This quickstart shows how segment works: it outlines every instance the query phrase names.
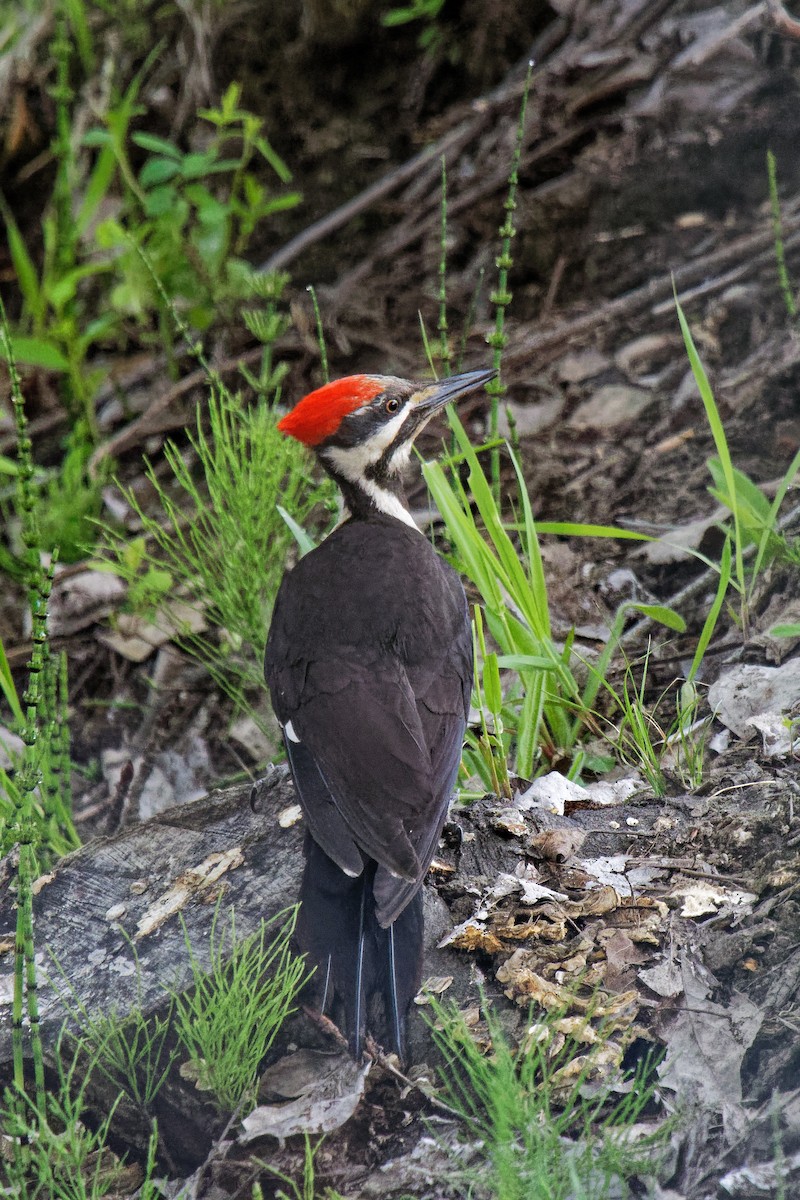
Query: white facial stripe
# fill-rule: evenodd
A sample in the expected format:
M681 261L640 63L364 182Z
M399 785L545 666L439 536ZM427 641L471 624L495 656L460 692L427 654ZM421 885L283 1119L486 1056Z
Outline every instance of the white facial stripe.
M400 446L390 458L389 465L390 472L394 474L399 473L404 473L408 467L410 462L413 441L407 441Z
M354 482L362 480L368 468L379 460L394 440L404 422L410 402L406 402L399 412L370 438L364 442L348 448L331 446L322 451L337 471L346 478Z
M409 399L403 406L400 411L366 442L350 447L327 446L321 452L336 473L356 484L369 495L378 510L401 521L416 530L416 526L409 512L397 496L383 488L368 476L368 469L377 463L395 439L406 418L408 410L413 405ZM392 473L398 473L408 465L411 452L411 442L401 444L389 461L389 468Z

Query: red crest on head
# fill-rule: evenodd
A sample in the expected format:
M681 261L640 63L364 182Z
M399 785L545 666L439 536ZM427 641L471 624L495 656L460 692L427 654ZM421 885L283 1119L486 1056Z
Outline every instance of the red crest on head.
M384 384L379 378L363 375L353 375L331 382L305 396L278 424L278 429L310 447L317 446L336 432L343 417L368 403L383 390Z

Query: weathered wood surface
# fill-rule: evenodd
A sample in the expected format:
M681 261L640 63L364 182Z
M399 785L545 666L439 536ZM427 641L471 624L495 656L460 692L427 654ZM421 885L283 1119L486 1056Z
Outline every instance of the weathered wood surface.
M284 770L274 768L260 785L251 803L251 784L235 787L175 808L112 838L95 840L63 860L39 882L34 904L35 933L40 982L41 1027L45 1051L52 1049L66 1017L65 1006L59 995L72 989L90 1014L125 1013L136 1003L148 1014L165 1001L165 988L186 986L191 978L181 916L198 962L208 964L209 934L217 898L222 895L225 912L235 908L237 933L244 936L294 902L299 888L304 827L301 819L283 828L278 816L295 804L294 790ZM0 956L0 1066L11 1062L14 900L7 891L0 910L0 942L7 948ZM466 977L464 960L453 952L435 948L451 924L446 906L431 889L426 889L426 975L452 973L457 963ZM511 848L496 844L494 858L511 858Z
M207 962L210 929L216 898L223 892L225 907L235 907L237 930L245 935L295 900L302 863L302 822L281 828L278 813L295 803L292 785L283 772L274 770L260 788L256 805L251 804L251 786L235 787L174 809L115 837L93 841L61 861L51 874L42 878L34 904L35 935L40 975L41 1026L45 1048L52 1047L66 1015L57 993L71 986L91 1013L124 1012L137 1002L148 1013L165 999L165 986L183 986L191 976L179 913L183 916L194 952L201 963ZM7 892L0 911L0 940L9 947L0 959L0 1064L11 1060L11 997L13 962L13 899Z

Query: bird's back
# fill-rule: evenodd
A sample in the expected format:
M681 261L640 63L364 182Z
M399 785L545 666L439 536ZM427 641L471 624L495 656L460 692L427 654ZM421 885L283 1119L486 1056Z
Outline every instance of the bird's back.
M277 597L266 653L265 670L275 712L284 729L287 751L310 836L299 926L301 945L318 964L326 953L335 989L359 996L384 988L385 956L380 947L386 928L392 937L404 984L393 1006L403 1012L416 990L421 966L421 887L444 823L459 764L472 682L472 644L465 596L459 578L419 532L392 517L345 522L285 576ZM330 948L353 941L347 929L364 927L363 894L368 890L365 979L355 984L348 959ZM360 1024L345 1002L345 1025ZM370 980L370 945L375 946L373 976Z

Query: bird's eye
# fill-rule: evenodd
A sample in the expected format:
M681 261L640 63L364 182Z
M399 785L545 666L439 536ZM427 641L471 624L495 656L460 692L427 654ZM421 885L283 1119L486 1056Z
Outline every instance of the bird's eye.
M385 401L384 406L386 413L390 414L394 414L400 409L400 402L398 398L394 397L390 397Z

